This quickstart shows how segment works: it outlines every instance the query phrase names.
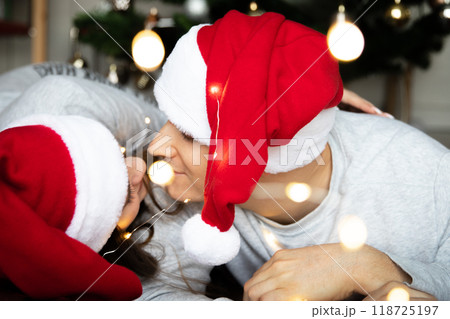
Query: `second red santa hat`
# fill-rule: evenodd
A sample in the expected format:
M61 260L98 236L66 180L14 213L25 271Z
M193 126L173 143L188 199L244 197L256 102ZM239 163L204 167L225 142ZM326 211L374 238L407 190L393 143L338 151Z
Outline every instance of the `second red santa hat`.
M343 88L337 63L328 52L325 36L296 22L286 20L281 14L267 13L258 17L250 17L235 11L231 11L212 25L201 25L194 27L180 39L164 65L162 74L155 86L155 96L161 109L178 129L201 143L210 145L202 214L187 221L183 229L184 246L188 254L202 263L214 265L226 263L239 252L239 235L232 225L234 218L234 204L246 203L263 172L272 173L285 172L309 164L315 157L300 158L302 145L307 138L313 139L318 151L323 151L327 142L327 136L334 123L334 108L341 100ZM283 152L288 155L282 159Z
M140 296L142 289L139 279L134 273L123 267L110 264L98 254L116 227L127 197L128 179L127 169L119 145L107 128L96 121L78 116L59 116L39 114L20 119L0 134L0 277L6 277L24 293L34 299L78 298L85 292L84 298L105 300L132 300Z

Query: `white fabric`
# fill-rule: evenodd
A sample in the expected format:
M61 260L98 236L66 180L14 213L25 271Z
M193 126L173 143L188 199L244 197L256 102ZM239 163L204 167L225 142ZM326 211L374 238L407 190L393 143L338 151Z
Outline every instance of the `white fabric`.
M85 244L97 252L104 246L118 222L127 196L128 178L127 169L119 145L110 132L101 124L93 120L78 116L57 116L42 114L38 114L23 118L13 123L10 127L33 125L39 124L50 128L60 135L67 147L73 161L76 179L76 206L74 216L65 233L71 237Z
M202 264L209 265L221 265L230 261L238 254L240 245L240 236L233 225L227 232L221 232L217 227L213 227L203 222L200 214L196 214L185 223L182 229L182 236L184 244L184 249L187 255L191 258Z
M199 29L205 25L199 25L191 28L189 32L179 39L174 49L167 59L163 67L161 77L155 82L154 93L160 109L165 113L170 121L181 131L188 134L197 140L202 139L202 140L209 139L211 135L211 130L209 126L206 107L206 66L197 44L197 34Z
M337 107L333 107L322 111L310 122L299 131L287 145L272 147L268 147L268 159L265 172L273 174L290 171L300 167L305 166L315 160L319 161L318 157L323 151L328 141L328 137L334 123Z
M191 27L189 32L180 38L164 65L161 76L156 82L154 91L159 107L167 116L170 121L182 132L190 136L202 144L209 146L210 142L211 132L208 119L206 103L206 84L207 68L197 44L197 33L205 24ZM333 126L336 107L323 111L297 133L288 145L269 147L269 155L265 172L274 174L288 171L305 166L315 160L325 148L328 138L328 134Z

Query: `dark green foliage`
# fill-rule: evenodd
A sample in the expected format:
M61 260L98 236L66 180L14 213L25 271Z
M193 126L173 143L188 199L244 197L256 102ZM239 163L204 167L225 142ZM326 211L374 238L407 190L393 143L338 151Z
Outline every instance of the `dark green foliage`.
M390 24L386 21L385 14L388 8L394 4L394 0L347 0L342 2L346 5L346 13L353 19L364 34L366 44L362 56L355 61L347 63L341 63L341 73L344 81L354 79L376 73L401 72L406 64L410 63L421 68L429 68L431 61L431 54L442 49L444 37L450 33L449 23L442 20L437 13L424 9L429 8L427 1L423 0L403 0L402 4L410 8L414 8L420 12L420 17L413 20L403 27L397 27ZM281 13L288 19L299 22L325 34L330 26L337 11L338 5L343 1L323 0L257 0L260 9ZM131 48L131 42L135 34L143 28L145 17L130 10L124 13L112 12L92 15L99 22L124 49L130 52ZM122 57L126 56L122 51L86 14L76 16L74 23L80 30L80 41L91 45L101 52L116 57ZM227 13L231 8L245 13L249 11L250 0L207 0L210 9L209 22L213 22ZM180 36L189 30L192 25L206 21L195 21L183 14L176 14L174 17L176 28L175 36ZM185 0L161 0L164 2L182 4Z
M77 15L74 19L74 25L80 30L79 37L79 41L90 45L100 52L116 58L128 58L127 54L122 49L122 48L131 55L131 44L134 36L143 29L146 16L131 10L124 12L115 12L117 11L90 13L91 17L84 13ZM103 27L101 29L95 21Z

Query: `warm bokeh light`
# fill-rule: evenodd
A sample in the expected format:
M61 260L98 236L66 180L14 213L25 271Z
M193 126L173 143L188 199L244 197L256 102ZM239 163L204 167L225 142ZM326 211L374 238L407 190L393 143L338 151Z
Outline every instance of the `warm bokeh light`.
M445 8L442 12L442 16L445 18L450 19L450 8Z
M298 295L295 295L291 297L290 296L289 301L308 301L308 299L304 298L303 297Z
M391 16L395 19L400 19L402 16L402 11L398 8L392 8L391 12Z
M399 287L395 288L394 288L388 293L387 297L387 301L408 301L410 300L410 296L408 292L403 288Z
M148 125L152 122L151 121L150 117L145 117L144 122L146 122L144 123Z
M367 237L367 228L362 219L357 216L351 215L347 215L342 218L339 223L338 227L338 231L340 240L344 247L351 250L355 250L361 248L365 244Z
M151 30L142 30L135 36L132 42L132 55L135 63L138 68L144 71L149 72L156 70L161 64L164 58L165 54L165 50L164 45L159 35L155 32Z
M251 11L255 11L258 10L258 6L256 2L251 2L250 5L250 9Z
M208 5L206 0L187 0L185 3L185 7L189 15L193 17L200 17L204 16L208 14Z
M357 26L349 22L345 21L346 22L339 22L332 26L329 31L327 37L327 42L331 53L338 59L342 61L351 61L357 59L361 54L364 48L364 38L362 33Z
M340 5L336 20L336 21L330 28L327 35L327 42L329 50L334 57L342 61L351 61L357 59L361 54L364 48L364 36L358 27L346 20L345 9L344 5Z
M123 238L127 240L128 239L130 238L132 234L129 232L127 232L123 234Z
M154 162L149 168L148 171L148 175L151 181L156 184L163 186L168 184L173 180L174 174L173 168L171 166L168 162L162 160Z
M185 199L184 202L184 203L188 203L192 200L188 198L189 199Z
M120 147L120 149L123 155L124 153L125 155L126 149L125 147Z
M283 249L283 247L279 242L275 235L267 229L264 227L262 227L262 231L264 238L266 242L273 251L274 252L279 251L277 250Z
M292 182L294 183L289 183L286 187L285 192L289 199L293 200L292 201L300 203L308 199L311 195L311 187L308 185L304 183L300 183Z
M217 94L219 92L219 88L216 86L211 86L210 89L211 94Z

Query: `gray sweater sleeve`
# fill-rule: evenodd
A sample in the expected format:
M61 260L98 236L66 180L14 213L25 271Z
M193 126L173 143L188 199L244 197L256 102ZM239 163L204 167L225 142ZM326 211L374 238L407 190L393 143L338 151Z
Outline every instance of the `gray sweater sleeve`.
M150 129L156 132L165 122L162 114L155 105L142 101L130 94L113 87L76 77L58 76L47 76L32 85L0 112L0 131L12 122L30 114L43 113L59 115L78 115L88 117L98 121L105 125L113 134L120 144L125 145L128 139L146 128L145 121L145 116L149 116L151 120Z
M440 239L438 245L439 247L432 263L428 263L388 254L391 259L412 277L411 288L417 289L431 294L439 300L450 300L450 221L447 216L450 209L450 152L447 152L442 158L436 176L434 190L435 195L436 213L436 229Z

